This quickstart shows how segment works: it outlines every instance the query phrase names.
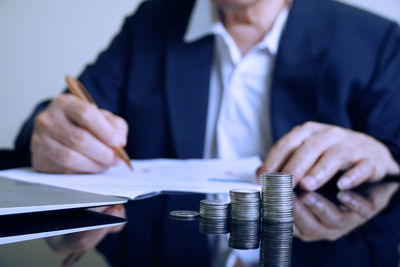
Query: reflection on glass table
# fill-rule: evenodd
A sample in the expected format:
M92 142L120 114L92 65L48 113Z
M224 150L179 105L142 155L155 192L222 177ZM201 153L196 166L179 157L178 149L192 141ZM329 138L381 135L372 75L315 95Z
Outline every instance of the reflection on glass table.
M299 238L305 241L330 240L334 241L347 234L373 217L387 206L394 193L398 190L399 184L392 182L374 185L364 186L355 192L349 191L343 191L338 193L337 198L340 204L336 204L317 192L308 192L303 194L299 197L295 197L294 204L294 214L295 218L294 231L294 236Z
M115 233L121 231L125 225L120 225L118 226L110 227L76 233L70 234L51 237L46 239L47 243L52 250L58 253L67 254L67 256L62 263L62 266L71 266L80 259L85 252L95 247L107 234L111 233ZM88 209L90 210L105 214L123 218L126 218L125 209L123 205L116 205L112 206L101 207L93 208Z
M262 264L266 266L284 266L285 261L294 266L399 266L400 222L399 184L395 182L386 182L363 186L353 191L339 192L332 188L317 192L296 192L295 203L295 218L294 227L289 227L282 224L268 225L261 223L223 222L211 223L202 219L187 221L178 221L170 218L168 213L174 210L199 210L199 201L206 198L227 197L201 194L165 194L150 198L128 202L118 215L127 217L128 222L123 229L116 229L105 231L95 231L78 234L62 236L48 240L48 244L57 252L67 253L66 264L75 262L83 252L94 248L103 255L108 264L112 266L258 266ZM291 250L284 250L285 245L291 245Z

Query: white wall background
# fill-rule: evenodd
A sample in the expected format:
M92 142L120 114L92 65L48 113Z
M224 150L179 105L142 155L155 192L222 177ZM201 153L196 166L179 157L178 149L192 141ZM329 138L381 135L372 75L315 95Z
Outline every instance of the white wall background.
M88 62L94 60L99 51L105 48L113 35L117 32L124 16L132 12L141 0L120 0L116 1L104 0L71 0L67 1L47 0L24 1L20 0L0 0L0 148L10 148L21 124L39 100L57 95L64 87L64 74L70 74L76 76ZM400 0L341 0L351 2L400 22Z
M31 111L36 103L45 98L52 97L60 93L64 86L64 74L78 75L86 64L94 60L99 52L107 46L112 37L118 30L125 15L132 13L140 0L70 0L66 1L54 0L37 0L33 1L13 0L0 0L0 148L7 148L12 147L13 141L23 121Z

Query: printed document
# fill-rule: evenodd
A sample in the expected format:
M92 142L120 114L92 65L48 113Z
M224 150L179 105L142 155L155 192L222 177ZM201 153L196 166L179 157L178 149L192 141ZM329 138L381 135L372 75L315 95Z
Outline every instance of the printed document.
M249 157L235 160L203 159L176 160L170 159L133 160L132 164L134 168L133 172L123 163L117 166L111 168L106 172L99 174L49 174L36 172L31 168L19 168L0 171L0 177L5 177L11 179L34 183L38 183L88 192L122 197L133 199L140 197L150 196L165 191L170 191L212 193L228 193L230 189L239 188L252 188L259 189L260 187L257 183L257 179L255 175L256 170L261 164L259 157Z

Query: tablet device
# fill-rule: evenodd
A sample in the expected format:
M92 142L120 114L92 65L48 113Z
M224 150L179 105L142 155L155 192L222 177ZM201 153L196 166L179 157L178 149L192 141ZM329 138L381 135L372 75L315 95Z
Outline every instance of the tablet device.
M75 209L71 210L50 211L42 212L28 213L0 216L0 245L17 242L41 238L44 238L57 235L61 235L79 232L120 225L126 223L126 219L99 213L93 211L82 209Z
M12 180L6 178L0 177L0 216L7 215L16 214L59 210L113 205L126 203L128 201L122 198L97 194L62 188L39 184L35 184L31 183Z

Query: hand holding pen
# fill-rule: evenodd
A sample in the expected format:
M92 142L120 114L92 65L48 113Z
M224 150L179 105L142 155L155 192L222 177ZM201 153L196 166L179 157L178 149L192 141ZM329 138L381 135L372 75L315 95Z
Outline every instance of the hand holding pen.
M34 124L34 129L31 141L32 163L33 167L38 171L55 173L96 173L105 171L110 167L117 164L121 158L129 162L127 155L122 155L121 148L125 146L127 138L128 128L127 124L124 119L115 115L108 111L100 109L94 104L85 99L69 94L62 94L53 100L45 110L36 116ZM76 86L76 80L68 77L67 80Z

